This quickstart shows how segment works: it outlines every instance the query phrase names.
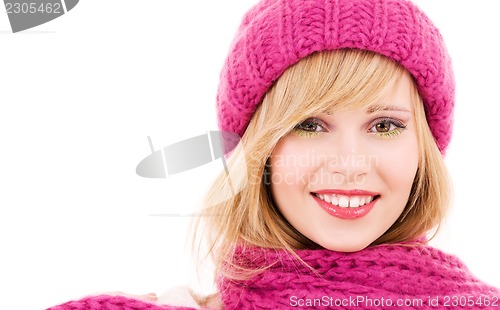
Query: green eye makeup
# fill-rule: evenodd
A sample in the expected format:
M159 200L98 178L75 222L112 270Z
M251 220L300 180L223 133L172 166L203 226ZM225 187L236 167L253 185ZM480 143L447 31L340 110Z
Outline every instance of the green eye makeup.
M376 120L373 126L371 126L369 131L376 134L378 136L384 138L392 138L397 136L401 134L406 129L406 125L399 121L394 119L388 118L384 118Z
M395 137L399 135L406 130L406 125L402 122L398 120L390 118L379 118L372 122L372 124L369 128L368 132L372 133L379 137L384 138L391 138ZM322 121L316 118L308 118L295 126L292 130L292 133L298 136L309 137L313 137L318 135L327 131Z
M323 127L322 122L317 119L313 118L309 118L298 124L293 128L292 132L297 135L300 136L310 137L315 136L319 134L325 130Z

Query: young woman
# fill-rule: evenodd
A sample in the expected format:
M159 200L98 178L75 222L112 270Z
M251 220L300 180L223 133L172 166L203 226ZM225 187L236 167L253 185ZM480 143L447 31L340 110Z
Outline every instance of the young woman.
M222 71L217 103L220 130L239 134L242 140L227 158L231 172L247 169L245 174L232 173L230 181L224 172L213 184L197 227L197 236L215 264L218 293L194 299L200 308L221 309L278 309L295 308L389 309L452 308L488 309L500 307L500 291L475 278L459 259L426 244L441 223L450 202L450 186L443 158L451 137L455 86L451 63L440 33L428 18L408 0L261 0L244 18ZM163 305L149 298L101 295L67 303L52 309L103 309L122 306L137 309L183 309L175 306Z

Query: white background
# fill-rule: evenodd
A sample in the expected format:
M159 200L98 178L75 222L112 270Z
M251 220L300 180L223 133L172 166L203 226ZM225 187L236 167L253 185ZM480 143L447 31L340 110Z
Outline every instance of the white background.
M172 286L189 285L196 287L186 240L189 217L153 217L152 213L188 213L198 205L212 178L222 166L219 161L163 180L146 179L135 175L136 164L150 153L147 135L151 136L156 149L216 129L215 98L219 73L230 43L243 14L257 0L173 1L146 0L142 1L109 0L105 1L82 1L69 13L51 22L18 34L11 34L7 16L0 8L0 309L41 309L95 292L122 291L133 293L162 292ZM422 0L417 2L442 31L454 62L458 88L454 137L446 159L455 184L455 202L445 227L433 244L460 257L478 277L498 287L500 283L498 240L500 234L498 141L500 102L498 94L500 62L498 56L500 21L494 1L440 1Z

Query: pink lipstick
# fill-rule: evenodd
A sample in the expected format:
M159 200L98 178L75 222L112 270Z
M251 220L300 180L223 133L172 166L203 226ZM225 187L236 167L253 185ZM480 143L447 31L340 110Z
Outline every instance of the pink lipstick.
M320 207L324 209L327 213L338 218L352 220L362 217L369 213L379 199L380 195L375 192L360 190L319 190L321 191L312 192L311 195L316 201Z

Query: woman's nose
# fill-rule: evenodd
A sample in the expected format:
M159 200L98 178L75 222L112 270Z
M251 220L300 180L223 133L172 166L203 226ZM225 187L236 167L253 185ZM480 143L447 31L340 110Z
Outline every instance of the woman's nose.
M371 169L373 164L377 162L374 154L370 154L369 149L362 137L350 134L343 134L336 137L329 146L330 159L327 162L329 172L343 177L342 178L343 183L359 183Z

